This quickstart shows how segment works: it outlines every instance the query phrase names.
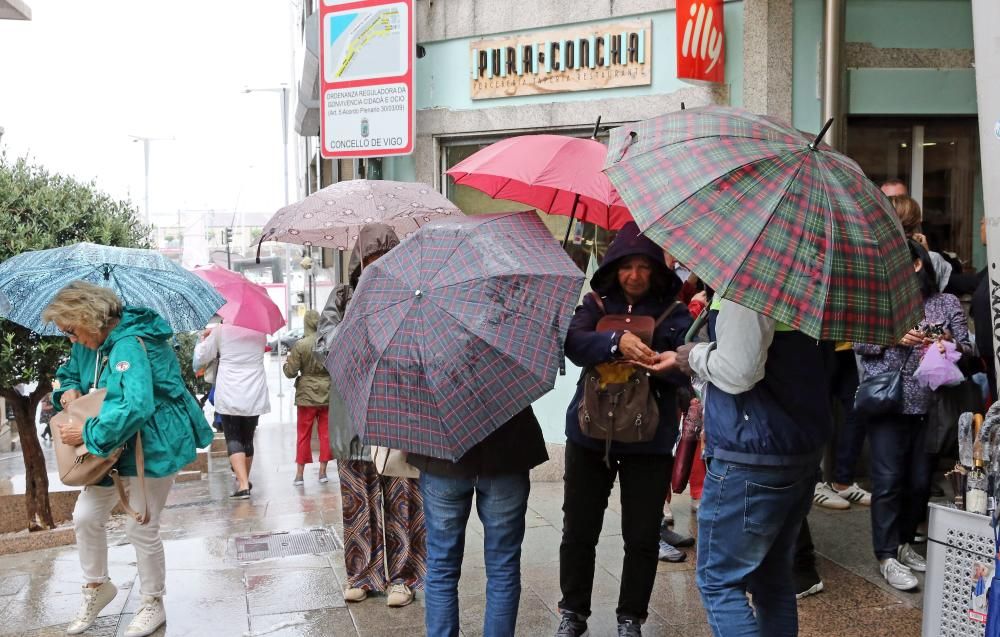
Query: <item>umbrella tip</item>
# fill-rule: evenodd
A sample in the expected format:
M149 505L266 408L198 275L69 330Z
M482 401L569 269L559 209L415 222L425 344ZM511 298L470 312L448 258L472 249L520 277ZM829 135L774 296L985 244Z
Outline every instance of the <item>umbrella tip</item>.
M680 110L686 110L685 102L682 101L680 104Z
M824 136L829 129L833 125L834 118L829 118L821 130L812 143L809 144L809 148L812 150L816 149Z

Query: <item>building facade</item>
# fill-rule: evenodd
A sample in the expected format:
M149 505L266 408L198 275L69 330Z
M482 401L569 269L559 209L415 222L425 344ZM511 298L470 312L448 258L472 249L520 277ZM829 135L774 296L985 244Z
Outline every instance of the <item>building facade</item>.
M357 160L317 161L320 105L316 4L303 3L301 62L295 125L309 170L302 177L304 191L361 175L432 184L470 214L525 208L517 203L492 200L468 187L452 185L444 171L483 147L508 136L537 133L590 136L600 116L598 139L605 139L607 128L688 106L727 104L784 118L803 131L816 133L823 127L823 112L835 112L839 129L836 141L876 182L901 178L925 210L924 230L935 249L954 252L970 270L983 268L987 255L977 236L983 212L970 0L741 0L722 3L722 82L694 83L678 78L678 21L691 22L711 45L698 47L709 54L719 39L696 14L678 15L676 0L507 0L416 0L416 141L413 155L369 161L364 174ZM577 381L572 369L536 407L550 441L560 442L564 410ZM608 237L597 228L579 229L570 252L599 252ZM841 95L824 106L824 72L830 72ZM562 238L568 219L542 215L555 236ZM831 10L840 12L840 23L830 23ZM682 11L701 3L681 1Z

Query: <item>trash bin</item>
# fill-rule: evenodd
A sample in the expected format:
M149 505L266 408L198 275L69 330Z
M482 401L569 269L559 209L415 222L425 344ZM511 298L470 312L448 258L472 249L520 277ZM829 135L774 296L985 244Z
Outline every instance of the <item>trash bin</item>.
M927 570L924 589L922 637L983 637L985 628L985 595L976 596L976 578L992 575L995 552L993 530L987 517L932 503L929 507Z

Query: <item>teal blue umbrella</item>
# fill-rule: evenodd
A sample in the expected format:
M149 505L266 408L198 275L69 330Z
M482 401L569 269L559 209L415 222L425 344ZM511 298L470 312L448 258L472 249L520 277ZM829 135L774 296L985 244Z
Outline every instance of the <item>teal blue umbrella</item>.
M0 263L0 295L7 300L6 307L0 302L0 316L30 329L41 335L55 335L59 333L55 325L43 323L40 315L59 290L72 281L82 280L112 289L127 306L147 307L157 311L177 332L201 329L226 301L211 285L154 250L114 247L88 243L78 244L45 250L25 252Z

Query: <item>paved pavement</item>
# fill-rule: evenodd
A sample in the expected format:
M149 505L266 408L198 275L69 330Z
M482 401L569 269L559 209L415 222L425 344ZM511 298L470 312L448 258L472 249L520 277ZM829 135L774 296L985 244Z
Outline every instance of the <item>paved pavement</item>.
M252 500L229 502L232 480L224 461L216 462L204 480L175 485L162 519L168 569L166 604L169 623L156 635L269 636L422 636L423 596L409 607L389 610L377 595L360 604L346 605L341 592L345 577L342 551L336 548L287 557L239 561L236 550L264 547L245 545L247 535L262 534L250 542L260 544L270 539L263 534L280 532L276 543L295 544L297 531L313 529L342 533L338 483L318 484L316 464L307 469L305 487L293 488L294 428L287 396L272 398L274 411L259 428ZM799 602L801 636L869 636L914 637L920 634L920 594L894 592L881 581L871 555L867 508L842 512L814 511L810 517L826 591ZM76 547L71 546L0 557L0 635L60 636L78 606L80 577ZM561 483L533 483L523 555L523 588L517 634L532 637L551 635L557 624L558 556L561 522ZM685 564L660 564L644 635L672 637L710 635L694 579L694 549L689 549ZM598 549L591 636L614 635L614 612L623 553L617 497L614 493ZM110 577L121 590L89 635L122 635L138 604L134 551L125 541L120 519L111 524ZM485 596L481 524L472 516L460 589L463 636L481 635ZM678 529L692 529L688 497L677 496L674 506Z

